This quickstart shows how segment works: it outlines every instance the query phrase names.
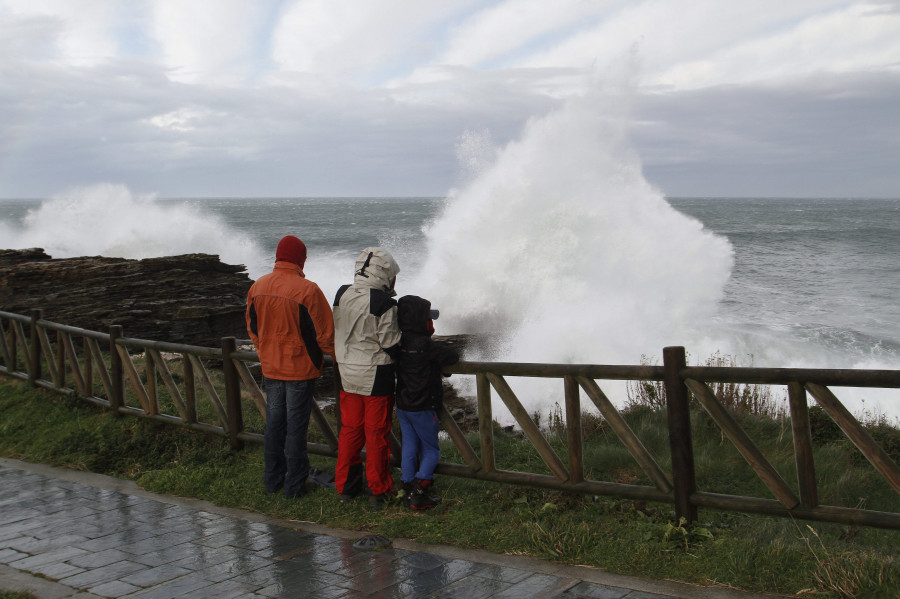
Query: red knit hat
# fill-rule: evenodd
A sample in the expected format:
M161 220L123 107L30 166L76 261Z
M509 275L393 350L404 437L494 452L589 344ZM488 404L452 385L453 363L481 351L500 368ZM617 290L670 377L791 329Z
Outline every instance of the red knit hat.
M299 238L289 235L284 237L279 241L276 252L276 261L286 261L296 264L302 268L304 266L307 255L307 250L305 244Z

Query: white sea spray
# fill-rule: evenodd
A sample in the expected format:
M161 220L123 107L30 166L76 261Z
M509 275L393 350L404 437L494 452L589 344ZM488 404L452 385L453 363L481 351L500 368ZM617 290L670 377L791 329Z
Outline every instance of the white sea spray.
M589 92L551 114L529 121L520 138L497 151L496 159L465 186L452 193L442 214L426 230L427 259L416 283L443 311L446 328L496 335L500 340L490 358L508 361L564 363L635 363L649 351L660 351L665 344L690 342L715 313L733 264L732 247L726 238L709 233L700 222L675 210L643 176L640 159L628 144L626 110L621 95ZM522 391L528 408L546 408L549 393L532 382Z
M136 259L194 253L217 254L224 263L245 264L258 261L261 253L253 239L245 233L228 226L222 218L186 204L161 201L152 195L133 194L125 185L104 183L71 190L44 201L25 216L21 228L5 231L3 245L9 248L41 247L54 258L98 255Z

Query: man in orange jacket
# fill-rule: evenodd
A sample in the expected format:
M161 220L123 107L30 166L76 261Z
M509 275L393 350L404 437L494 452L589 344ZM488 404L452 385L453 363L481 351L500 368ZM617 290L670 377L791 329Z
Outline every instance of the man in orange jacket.
M321 374L326 354L334 356L334 332L332 312L328 302L317 285L306 279L303 270L307 252L302 240L290 235L281 239L277 247L274 271L256 280L248 292L246 315L248 331L256 347L262 369L267 400L264 442L264 485L267 493L275 493L283 488L286 498L298 497L311 488L307 482L310 470L307 449L307 435L315 381Z

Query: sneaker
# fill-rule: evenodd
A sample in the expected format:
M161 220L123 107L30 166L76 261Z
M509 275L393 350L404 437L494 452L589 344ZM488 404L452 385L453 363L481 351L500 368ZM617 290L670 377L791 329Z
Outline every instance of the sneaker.
M342 493L338 495L339 502L342 504L347 504L351 502L355 497L355 495L353 494L346 494Z
M409 499L409 505L412 510L423 510L431 508L441 503L442 498L430 495L429 491L433 484L433 480L421 479L415 479L414 483L414 487Z

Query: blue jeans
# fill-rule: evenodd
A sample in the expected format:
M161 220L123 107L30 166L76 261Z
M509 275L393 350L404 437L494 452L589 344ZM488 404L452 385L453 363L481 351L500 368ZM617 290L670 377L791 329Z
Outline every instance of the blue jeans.
M307 435L315 380L297 381L286 381L264 378L266 394L266 423L264 439L264 456L265 466L263 480L266 492L275 493L283 487L285 497L295 497L302 494L310 469L307 451Z
M433 480L434 471L440 459L440 450L438 442L439 420L437 414L434 410L419 411L408 411L397 408L396 411L401 429L402 438L401 455L401 480L405 483L411 482L415 479Z

